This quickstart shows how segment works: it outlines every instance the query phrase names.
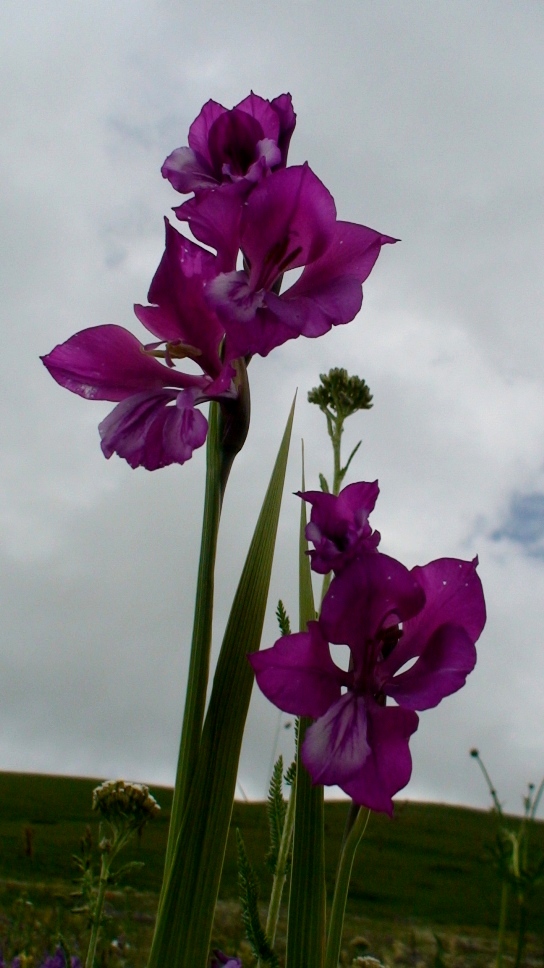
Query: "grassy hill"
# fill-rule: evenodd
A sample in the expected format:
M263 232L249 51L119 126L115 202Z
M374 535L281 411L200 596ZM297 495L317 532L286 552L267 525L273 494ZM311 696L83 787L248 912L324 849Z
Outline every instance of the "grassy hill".
M351 964L354 954L370 951L392 966L434 965L438 932L447 953L444 965L486 968L493 960L501 887L490 857L498 823L494 814L456 807L404 801L397 803L393 821L382 815L372 816L354 866L344 932L343 965ZM51 950L60 930L73 951L84 954L89 931L85 915L73 913L74 900L70 895L76 873L73 858L89 828L94 846L98 841L98 821L91 809L91 795L100 780L0 772L0 947L9 958L24 951L35 959L27 964L39 964L44 951ZM162 807L161 814L124 853L120 862L143 860L145 867L131 872L126 889L109 892L107 905L109 917L101 944L100 965L104 968L145 968L157 905L172 796L172 790L153 786L151 791ZM269 896L270 878L263 861L269 844L264 803L235 803L214 930L213 944L242 954L244 966L251 964L237 901L235 827L239 827L260 880L264 900ZM326 884L331 895L341 838L347 812L347 803L326 803ZM544 934L544 884L532 898L529 922L531 935L526 965L543 966ZM544 855L544 824L538 823L533 834L532 849ZM276 941L281 960L285 942L285 919L281 917ZM509 951L514 952L514 933L509 936Z
M354 867L349 909L367 917L412 919L436 925L496 926L500 895L498 877L488 857L496 833L496 818L490 813L442 805L399 802L393 820L379 815L372 816ZM6 886L49 884L68 888L74 876L72 856L77 851L88 824L96 844L98 831L97 816L91 811L91 792L100 780L10 773L0 773L0 883ZM236 868L234 828L241 828L249 855L259 873L265 897L270 881L263 862L268 843L264 803L235 803L221 889L223 900L236 899ZM136 890L155 893L159 890L172 791L152 786L152 791L162 808L161 817L148 826L124 857L144 861L146 866L130 875L130 884ZM328 889L332 890L335 867L347 809L345 802L326 804L326 861ZM533 931L544 935L544 887L535 896L530 920ZM534 847L544 853L544 824L539 823L534 832ZM32 845L32 857L27 855L29 840Z

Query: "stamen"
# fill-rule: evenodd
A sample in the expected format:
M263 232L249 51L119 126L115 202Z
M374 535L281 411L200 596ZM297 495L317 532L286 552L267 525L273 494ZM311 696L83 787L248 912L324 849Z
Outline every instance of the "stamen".
M166 349L156 349L162 344L158 343L147 344L143 348L143 352L147 355L164 360L169 367L174 367L173 360L186 358L195 359L202 355L202 351L194 346L178 341L168 341L164 343Z

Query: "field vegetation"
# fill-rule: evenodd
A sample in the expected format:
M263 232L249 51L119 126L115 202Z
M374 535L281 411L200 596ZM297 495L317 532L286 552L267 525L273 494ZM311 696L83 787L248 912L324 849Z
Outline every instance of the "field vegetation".
M355 862L344 936L343 961L350 966L362 955L370 954L392 965L487 966L493 963L501 890L491 856L498 826L494 814L455 807L400 801L394 819L373 815ZM75 914L78 871L72 857L98 842L98 817L91 809L91 793L100 780L6 773L0 775L0 943L6 960L25 952L29 968L48 950L52 951L60 931L72 953L84 953L88 932L85 913ZM100 949L99 964L119 968L144 968L161 880L172 790L154 787L150 790L161 805L161 813L125 851L120 863L135 860L145 865L128 873L125 885L107 894L108 919ZM235 828L239 827L262 886L263 903L269 894L270 878L263 861L268 847L265 805L260 803L235 803L215 927L214 942L228 952L237 952L250 964L237 899ZM525 965L544 966L544 885L538 885L530 900L528 941ZM332 890L334 872L348 804L337 802L326 805L326 862L328 889ZM544 853L544 823L535 824L530 849ZM508 951L514 951L515 907L513 903ZM281 954L285 924L281 921L277 948Z

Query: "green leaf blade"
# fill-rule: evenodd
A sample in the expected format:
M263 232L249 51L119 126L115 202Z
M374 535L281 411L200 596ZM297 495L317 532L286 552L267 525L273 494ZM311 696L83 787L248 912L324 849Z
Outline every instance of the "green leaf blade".
M210 937L232 810L240 751L254 677L246 654L259 648L264 620L294 412L293 404L229 617L217 666L188 805L177 841L160 912L148 968L207 968Z

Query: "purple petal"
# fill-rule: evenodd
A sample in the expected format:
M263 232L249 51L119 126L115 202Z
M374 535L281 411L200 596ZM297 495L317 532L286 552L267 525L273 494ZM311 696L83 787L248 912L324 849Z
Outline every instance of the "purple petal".
M180 340L198 351L197 361L206 373L216 377L221 368L219 348L224 335L224 328L216 314L210 307L206 297L206 286L217 273L219 268L216 258L209 252L183 236L165 219L166 240L165 251L151 284L148 295L149 301L155 305L149 307L135 306L135 312L142 323L161 340L174 341Z
M289 192L285 192L276 211L277 223L272 228L269 245L268 229L264 233L262 227L268 217L265 204L260 208L254 200L273 203L264 193L274 191L273 179L301 169L290 168L276 173L256 188L244 209L240 243L251 266L244 306L250 303L250 295L254 293L254 318L240 311L240 304L225 298L220 276L210 285L209 294L225 324L234 354L248 352L266 356L270 351L288 340L302 335L315 338L329 331L332 326L348 323L355 317L362 304L362 283L368 276L379 254L381 245L397 241L367 228L349 223L332 221L332 208L328 211L321 190L326 191L317 178L304 191L305 201L312 201L312 190L323 205L323 234L318 235L321 242L331 225L333 230L324 252L312 262L317 253L311 254L297 235L281 222L282 211L288 215ZM269 290L279 276L283 258L286 269L309 261L298 281L279 296ZM306 226L306 242L312 237L312 216L308 215ZM250 223L262 248L257 248L253 234L247 230ZM278 181L279 188L289 187Z
M271 105L278 115L280 122L280 130L277 142L281 152L283 165L286 164L289 145L296 123L296 117L292 105L292 99L290 94L285 93L272 100Z
M360 771L371 752L367 736L367 719L365 698L348 692L336 701L306 732L301 752L302 760L314 783L343 786L349 780L353 779Z
M107 400L114 402L124 400L138 391L157 391L165 387L204 387L209 382L207 378L190 375L166 367L144 351L142 344L128 331L116 325L104 325L83 330L55 348L41 359L53 378L62 386L88 399Z
M330 330L331 326L349 323L360 310L362 303L362 284L368 277L378 257L383 244L396 242L397 240L360 225L344 222L338 222L330 245L320 258L308 265L295 284L281 296L285 304L284 313L294 314L303 319L301 333L309 337L317 337ZM283 321L287 323L285 315Z
M464 629L452 624L447 624L440 627L432 636L423 652L411 668L387 681L383 687L384 692L404 708L422 710L436 706L443 698L457 691L465 684L466 678L476 664L476 650L473 642Z
M412 574L424 590L426 599L425 606L418 615L405 622L402 638L385 663L384 674L391 675L412 658L422 654L431 638L440 626L451 623L462 628L473 643L477 641L485 625L486 613L482 585L476 570L477 558L470 562L451 558L443 558L431 562L425 566L412 568Z
M217 251L217 271L228 272L235 269L240 243L240 223L244 200L244 195L238 183L201 193L174 209L179 220L187 222L195 238Z
M242 356L258 354L264 356L288 340L298 336L299 332L284 324L269 308L266 304L272 302L276 306L280 301L274 294L251 290L246 273L241 271L226 273L219 276L211 282L208 291L209 298L225 325L226 335L227 358L232 359Z
M334 578L323 601L321 616L322 630L331 642L348 644L351 648L357 665L359 653L367 650L369 642L376 641L379 632L390 622L404 622L423 608L425 597L424 592L416 578L403 564L383 554L368 552L350 562L341 573Z
M418 713L398 707L381 707L370 701L367 711L367 736L371 751L357 775L343 783L342 788L356 803L376 811L385 812L392 816L393 810L392 797L407 784L411 776L412 764L408 742L410 737L418 728Z
M207 419L194 406L194 390L176 394L173 390L160 393L139 393L121 402L99 425L103 453L109 459L114 452L125 459L134 468L142 466L150 471L176 463L182 464L192 456L193 451L204 443L207 432Z
M296 633L280 638L271 649L253 653L248 658L254 670L258 686L267 698L282 710L297 715L320 717L339 698L344 675L331 658L328 642L322 636L317 622L309 622L307 632Z
M211 962L210 968L220 968L220 966L224 966L224 968L242 968L242 963L240 959L227 955L218 949L214 949L213 954L214 956Z
M302 266L319 258L330 243L334 234L336 211L333 198L323 184L306 164L278 170L262 181L250 195L243 212L241 247L250 266L249 283L253 290L272 288L277 278L286 270Z
M261 137L270 139L277 143L280 133L280 118L279 113L270 102L251 92L250 95L237 104L234 110L242 112L254 119L258 122L262 132Z
M312 505L311 519L306 529L306 538L315 545L315 549L309 552L313 570L321 574L326 574L332 569L339 571L363 547L375 546L368 517L374 508L379 492L378 481L372 483L358 482L347 486L337 496L319 491L298 492L299 496Z
M321 289L325 292L328 284L340 278L351 277L357 280L360 286L367 279L379 255L382 245L397 243L397 239L382 234L368 227L354 223L338 221L335 226L335 231L328 247L319 259L308 265L298 280L289 291L294 295L308 295Z
M187 193L198 190L206 189L216 185L217 181L212 171L192 149L184 146L176 149L167 157L161 168L161 175L170 182L173 188L180 193Z
M214 171L221 181L224 174L232 178L245 176L249 168L256 159L258 142L264 139L265 134L261 125L258 120L242 110L236 108L220 115L213 124L209 132L208 145L209 153Z
M226 113L227 109L217 102L210 99L203 107L195 120L190 126L188 138L188 142L191 149L211 166L211 159L208 146L210 130L215 122L222 114Z

